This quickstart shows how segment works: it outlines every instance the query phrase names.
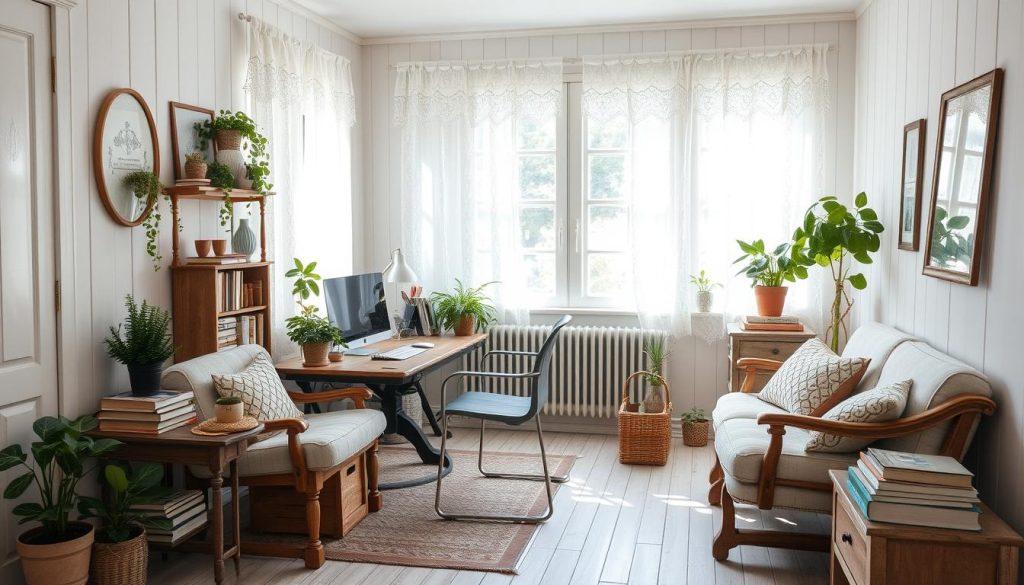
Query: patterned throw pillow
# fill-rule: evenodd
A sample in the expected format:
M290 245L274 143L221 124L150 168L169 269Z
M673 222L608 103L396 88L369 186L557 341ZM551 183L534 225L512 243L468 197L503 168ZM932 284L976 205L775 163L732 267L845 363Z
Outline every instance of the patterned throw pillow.
M221 397L238 396L243 402L245 414L262 421L296 417L301 418L303 414L290 399L271 360L263 353L257 355L246 369L237 374L227 375L212 375L214 386Z
M902 382L893 383L852 396L828 411L821 419L849 422L886 422L898 419L902 414L906 406L912 381L907 380ZM814 431L806 445L806 451L846 453L860 451L875 440L869 438L845 437Z
M760 399L795 414L819 416L847 397L854 389L864 374L870 360L863 358L841 358L815 337L806 342L783 364L758 395Z

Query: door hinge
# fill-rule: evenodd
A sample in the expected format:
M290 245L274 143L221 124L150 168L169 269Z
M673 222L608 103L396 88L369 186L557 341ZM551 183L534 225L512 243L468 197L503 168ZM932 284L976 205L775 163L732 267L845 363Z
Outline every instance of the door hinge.
M50 68L51 78L51 92L55 94L56 92L56 61L55 56L51 56Z
M58 314L61 310L61 293L60 282L58 279L55 283L55 310Z

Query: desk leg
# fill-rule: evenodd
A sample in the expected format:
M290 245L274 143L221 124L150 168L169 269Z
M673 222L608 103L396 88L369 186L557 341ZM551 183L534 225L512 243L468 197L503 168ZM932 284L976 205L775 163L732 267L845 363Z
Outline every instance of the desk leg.
M215 581L218 585L223 581L224 565L224 529L223 524L224 518L222 496L223 478L221 469L211 467L212 477L210 483L212 499L211 521L213 536L213 548Z
M232 556L234 564L236 576L240 575L240 556L241 552L240 515L239 476L237 469L237 459L231 461L229 468L229 472L231 476L232 511L233 533L233 544L236 548L236 553Z

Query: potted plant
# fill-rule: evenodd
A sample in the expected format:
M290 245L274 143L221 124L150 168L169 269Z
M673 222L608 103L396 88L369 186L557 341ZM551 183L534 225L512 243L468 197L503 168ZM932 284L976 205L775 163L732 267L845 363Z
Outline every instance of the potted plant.
M315 271L316 261L304 265L299 259L294 258L295 267L286 272L286 276L295 279L292 292L300 309L300 313L286 319L287 336L302 348L303 366L312 367L329 365L328 353L332 346L346 347L341 331L318 313L318 307L304 303L312 296L318 296L320 291L318 281L322 278Z
M172 526L170 519L137 511L136 506L157 502L171 492L171 487L159 485L163 475L163 468L160 464L148 463L139 466L133 473L130 468L116 465L106 465L103 476L108 488L105 499L81 496L78 507L81 518L94 518L100 521L92 551L92 582L96 585L145 585L147 576L148 550L145 528L170 530Z
M491 302L490 298L482 292L484 288L496 282L489 282L474 288L465 288L461 281L457 279L454 293L433 292L430 299L434 306L434 311L438 324L445 330L452 329L456 336L466 336L471 335L476 331L482 331L489 325L496 321L496 311Z
M199 151L195 151L190 153L186 154L184 168L186 179L203 179L207 177L208 164L203 153Z
M159 239L161 215L159 207L159 197L161 193L165 193L164 188L158 176L150 171L141 170L128 173L123 179L123 184L134 193L136 197L144 207L152 207L151 211L146 217L142 224L146 235L146 249L153 262L154 270L158 271L161 267L162 257L159 250Z
M734 263L746 262L746 266L736 274L745 274L752 282L759 316L782 316L787 290L784 283L806 278L805 258L800 246L795 246L791 243L784 243L769 251L761 239L748 243L736 240L743 253Z
M234 423L240 421L243 417L243 404L241 398L237 396L222 397L217 399L215 405L215 417L218 423Z
M855 197L855 208L851 209L837 201L835 197L824 197L809 207L805 215L803 225L795 231L794 238L798 246L806 247L806 252L798 256L805 265L816 265L829 268L834 282L834 296L830 311L830 324L825 334L833 351L838 352L840 336L847 337L846 319L852 309L853 301L847 293L845 282L859 290L866 288L867 284L865 276L859 272L851 274L854 259L861 264L872 264L871 253L877 252L881 246L878 234L884 230L875 211L867 206L868 202L866 193L862 192Z
M703 447L708 444L709 432L709 422L706 417L704 410L695 407L683 413L680 420L684 445L694 447Z
M175 349L168 331L170 315L167 311L143 301L141 307L137 305L133 296L128 294L125 301L128 314L124 324L124 335L122 336L122 324L110 328L110 334L105 340L110 357L127 366L128 370L132 393L137 396L149 396L159 391L161 374L164 362L174 354Z
M698 311L704 313L710 312L713 304L713 295L712 291L714 287L721 287L721 284L712 282L703 269L696 275L690 275L690 283L697 287L697 299Z
M663 412L666 406L665 381L663 374L664 366L668 356L665 337L657 335L652 337L645 343L644 352L647 363L647 368L644 377L650 387L643 401L644 412L651 413Z
M33 430L40 440L32 442L31 451L34 464L30 465L20 444L13 444L0 451L0 472L20 466L28 470L11 481L4 490L4 498L10 500L21 498L31 485L37 486L39 498L37 502L22 502L12 509L12 514L20 518L19 523L36 522L41 525L20 535L17 540L17 551L21 557L24 576L28 585L49 585L53 583L86 584L89 572L90 550L95 534L92 524L70 520L70 514L78 502L77 486L80 480L94 469L85 465L86 460L108 454L122 443L112 439L93 439L82 435L98 425L92 416L83 416L73 420L47 416L34 421Z
M251 188L263 194L267 193L273 186L268 182L269 170L268 140L258 131L256 123L243 112L232 112L222 109L216 118L195 124L199 139L199 150L205 150L209 140L214 139L217 145L217 161L229 167L236 181L243 178L251 178L252 183ZM248 164L241 153L242 149L248 150L249 156Z

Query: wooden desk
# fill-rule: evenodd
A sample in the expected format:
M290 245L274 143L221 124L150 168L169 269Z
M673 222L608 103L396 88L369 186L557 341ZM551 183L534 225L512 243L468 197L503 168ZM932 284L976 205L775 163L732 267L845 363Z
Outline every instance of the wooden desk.
M239 574L240 542L240 521L238 487L237 460L245 451L252 440L264 430L262 424L250 431L223 436L199 436L192 434L189 427L183 427L158 435L145 435L111 432L93 431L88 434L94 438L111 438L125 443L105 458L110 459L205 466L211 470L210 484L212 501L208 507L212 542L189 542L192 535L188 535L173 548L187 551L212 552L214 559L214 572L216 584L223 582L224 562L227 558L233 559L236 573ZM223 475L226 470L231 477L233 543L225 550L223 503L222 499ZM151 546L163 546L151 542Z
M847 486L847 471L835 470L829 472L833 485L833 511L830 571L832 585L988 585L1017 585L1018 548L1024 543L1024 539L987 507L981 503L981 532L922 527L876 522L865 519L850 499Z
M424 463L436 465L440 459L439 449L434 448L418 424L406 414L402 405L402 395L423 390L419 382L423 376L474 350L486 341L488 334L477 334L470 336L437 336L387 340L366 346L381 352L422 341L433 343L434 347L408 359L397 361L372 360L369 356L346 355L342 361L319 367L304 367L300 356L274 364L281 378L296 381L303 391L312 392L312 382L354 383L367 385L380 399L387 422L385 433L397 433L409 440ZM435 480L435 475L416 479L380 485L381 490L402 488L429 483ZM428 404L423 405L436 435L440 435L440 430ZM451 461L446 455L444 474L451 473Z

